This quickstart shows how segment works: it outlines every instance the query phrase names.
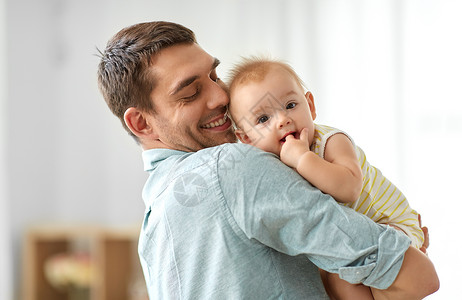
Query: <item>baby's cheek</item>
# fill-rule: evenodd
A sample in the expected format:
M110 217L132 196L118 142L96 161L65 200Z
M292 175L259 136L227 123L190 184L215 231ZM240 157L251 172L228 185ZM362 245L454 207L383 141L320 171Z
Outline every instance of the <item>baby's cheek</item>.
M275 154L279 156L279 151L278 147L277 147L267 140L261 137L259 137L259 138L254 141L256 141L253 145L258 148L266 152L274 153Z

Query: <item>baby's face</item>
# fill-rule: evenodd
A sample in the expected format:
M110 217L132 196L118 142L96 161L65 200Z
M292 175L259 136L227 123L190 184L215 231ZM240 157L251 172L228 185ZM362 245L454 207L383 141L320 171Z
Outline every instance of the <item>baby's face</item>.
M303 128L308 128L309 144L311 144L314 134L314 125L313 121L316 115L312 94L309 92L305 94L302 88L292 76L285 70L279 67L273 67L261 82L250 82L235 86L230 92L230 112L239 129L235 132L239 139L244 143L250 144L259 148L265 151L273 153L279 156L283 144L287 135L292 135L298 139Z

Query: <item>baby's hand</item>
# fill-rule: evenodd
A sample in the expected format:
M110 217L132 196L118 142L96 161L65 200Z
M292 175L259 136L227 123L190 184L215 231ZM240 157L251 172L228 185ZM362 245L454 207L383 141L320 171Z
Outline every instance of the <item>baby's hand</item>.
M280 157L282 162L289 166L293 168L297 168L298 162L302 155L311 150L309 148L308 133L305 127L300 134L300 139L296 139L294 136L290 135L286 136L286 140L281 149Z

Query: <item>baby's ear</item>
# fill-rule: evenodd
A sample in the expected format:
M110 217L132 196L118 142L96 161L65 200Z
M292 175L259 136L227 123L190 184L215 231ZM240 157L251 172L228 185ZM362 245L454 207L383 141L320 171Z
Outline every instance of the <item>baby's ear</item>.
M251 144L251 142L250 138L246 135L244 131L240 129L236 129L235 132L236 135L241 142L245 144Z
M314 97L312 93L308 91L305 95L305 97L308 103L310 109L311 117L312 115L312 120L315 120L317 115L316 114L316 108L314 102Z

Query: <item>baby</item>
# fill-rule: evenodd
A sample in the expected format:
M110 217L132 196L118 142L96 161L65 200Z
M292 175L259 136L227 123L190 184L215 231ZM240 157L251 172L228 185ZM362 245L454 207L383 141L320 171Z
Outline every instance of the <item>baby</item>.
M302 81L290 66L278 61L255 58L246 59L232 70L229 83L230 102L229 111L236 127L236 134L240 141L278 155L283 162L294 169L309 182L325 193L329 194L339 203L350 207L370 218L375 222L392 226L408 235L414 247L421 248L424 241L424 235L420 226L417 212L412 209L403 194L376 168L369 164L362 149L355 145L351 137L341 130L327 126L315 124L316 112L313 95L309 91L305 93ZM334 299L373 299L371 291L368 287L361 285L352 285L340 279L337 275L321 272L328 291Z

